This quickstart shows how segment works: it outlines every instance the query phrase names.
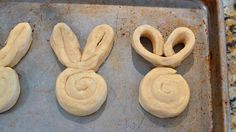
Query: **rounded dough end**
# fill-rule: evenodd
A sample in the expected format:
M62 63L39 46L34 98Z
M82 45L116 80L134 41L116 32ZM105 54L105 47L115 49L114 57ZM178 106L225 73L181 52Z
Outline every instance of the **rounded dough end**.
M12 69L8 67L1 67L0 70L0 113L4 112L8 110L15 105L19 97L20 93L20 86L18 76L16 72Z

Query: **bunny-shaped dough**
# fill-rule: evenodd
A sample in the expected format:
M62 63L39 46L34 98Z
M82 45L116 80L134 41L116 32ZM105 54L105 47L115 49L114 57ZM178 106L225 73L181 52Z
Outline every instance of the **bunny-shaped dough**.
M4 112L8 110L13 106L14 106L18 99L20 92L20 86L18 76L17 74L11 67L15 66L22 58L25 55L29 48L31 44L32 40L32 30L29 24L27 23L20 23L14 27L11 31L6 42L6 44L0 51L0 113Z
M107 93L107 86L105 80L99 75L96 72L100 66L104 61L109 54L112 48L114 39L114 31L109 25L103 24L95 27L89 35L86 45L84 49L83 54L81 54L80 49L80 45L77 38L73 32L70 27L63 23L58 23L54 28L51 37L50 42L53 49L59 61L63 64L68 67L58 77L56 83L56 96L59 103L63 109L70 113L74 115L80 116L84 116L89 115L97 111L102 105L106 99Z
M164 45L164 40L160 32L156 29L148 25L141 25L134 31L132 41L132 47L144 58L156 66L166 66L164 67L159 67L155 68L148 73L143 79L140 84L139 93L139 101L142 107L147 111L156 116L160 118L165 118L174 117L180 114L186 107L189 101L190 96L190 92L188 84L182 76L178 74L176 74L176 70L166 67L177 67L192 51L195 44L195 38L193 32L189 29L185 27L181 27L174 30L170 35L165 44ZM153 54L144 48L140 41L140 37L146 37L150 39L152 43L153 47ZM174 52L173 47L179 43L184 43L185 47L177 53Z

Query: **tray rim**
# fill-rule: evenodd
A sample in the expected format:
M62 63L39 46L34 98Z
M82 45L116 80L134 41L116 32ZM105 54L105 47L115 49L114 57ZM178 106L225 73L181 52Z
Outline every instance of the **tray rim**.
M223 11L223 3L221 0L217 0L218 16L218 24L219 31L218 33L220 37L219 38L220 61L221 65L220 67L221 69L221 80L222 100L223 112L224 130L225 132L230 131L231 128L229 106L229 99L228 82L228 69L226 57L226 42L225 31L225 27Z

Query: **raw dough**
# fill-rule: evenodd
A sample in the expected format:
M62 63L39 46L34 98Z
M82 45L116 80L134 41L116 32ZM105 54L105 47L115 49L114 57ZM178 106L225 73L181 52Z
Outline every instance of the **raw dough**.
M66 66L68 67L82 69L87 70L91 70L91 69L96 71L99 67L104 61L109 54L112 48L114 40L114 32L112 28L108 25L104 24L96 26L91 32L88 37L86 45L84 49L83 54L81 54L80 50L80 46L79 42L77 38L69 26L68 26L64 23L58 23L54 28L50 41L52 47L60 62Z
M134 31L132 41L132 45L133 47L136 51L138 53L144 58L156 66L162 66L177 67L192 51L195 44L195 37L192 31L189 29L185 27L180 27L175 29L170 35L165 44L164 45L164 40L160 32L156 29L148 25L141 25ZM140 41L141 36L142 37L146 37L151 40L153 47L153 53L149 52L148 50L144 48ZM176 44L180 44L178 43L182 43L186 46L185 47L177 53L174 52L173 48ZM165 57L161 56L164 55Z
M0 113L4 112L8 110L13 106L14 106L18 99L20 92L20 86L18 76L16 72L12 69L8 67L0 67Z
M105 102L107 94L107 86L105 80L99 75L95 72L100 66L104 61L109 54L112 48L114 39L114 31L109 25L103 24L95 27L89 35L86 45L82 54L81 55L79 42L77 38L73 32L70 27L63 23L58 23L60 24L55 25L50 41L52 47L60 62L68 67L68 68L61 73L58 77L56 84L56 93L57 99L62 108L68 112L74 115L80 116L84 116L89 115L97 111L102 105Z
M25 55L29 48L32 40L32 30L29 24L27 23L20 23L14 27L11 31L6 42L6 44L0 51L0 113L4 112L8 110L13 106L14 106L18 99L20 92L20 86L18 76L16 72L13 69L9 68L15 66L22 58ZM5 67L7 66L11 66L9 67Z
M62 72L59 76L56 83L56 93L57 99L60 105L68 112L75 115L82 116L88 115L93 113L97 111L102 105L106 99L107 93L107 86L105 81L102 77L91 70L87 71L82 71L78 69L67 68L67 69Z
M190 96L190 92L188 84L182 76L176 73L175 69L163 67L159 67L152 70L145 76L141 82L139 90L139 101L142 107L151 114L156 116L160 118L165 118L174 117L180 114L187 107L189 100ZM164 45L164 40L160 32L156 29L148 25L142 25L137 28L134 32L132 40L132 45L135 50L139 54L144 58L156 66L162 66L175 67L179 66L182 61L191 53L195 44L195 37L193 33L190 29L184 27L176 28L170 35ZM144 48L140 41L140 37L146 37L151 40L153 48L153 54ZM172 48L179 43L182 43L186 46L177 53Z
M12 29L6 41L6 45L0 50L0 67L7 66L12 67L16 65L26 53L28 50L31 44L32 38L32 30L29 24L27 23L19 23Z
M188 84L182 76L178 74L176 74L176 70L175 70L171 68L165 68L161 67L163 68L156 68L152 70L145 76L141 82L139 90L139 101L141 105L145 110L154 115L160 118L165 118L174 117L180 114L186 107L189 101L190 96L190 92Z

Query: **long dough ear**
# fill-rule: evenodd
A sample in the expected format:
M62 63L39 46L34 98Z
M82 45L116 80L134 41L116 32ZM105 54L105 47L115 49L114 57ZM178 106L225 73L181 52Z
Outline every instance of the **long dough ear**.
M19 23L12 29L6 41L6 45L0 50L0 67L7 66L8 66L12 67L16 65L26 53L28 50L32 41L32 30L29 24L27 23Z
M99 67L104 61L109 54L112 48L114 40L114 36L115 36L114 32L111 26L105 24L101 24L103 25L96 26L91 32L88 37L87 42L82 55L81 61L85 61L88 60L95 55L96 57L97 55L98 59L96 67L93 69L97 70Z
M80 61L81 57L80 46L79 42L76 36L71 29L71 28L64 23L59 23L55 25L50 39L51 46L53 49L56 55L61 63L68 67L76 67Z

